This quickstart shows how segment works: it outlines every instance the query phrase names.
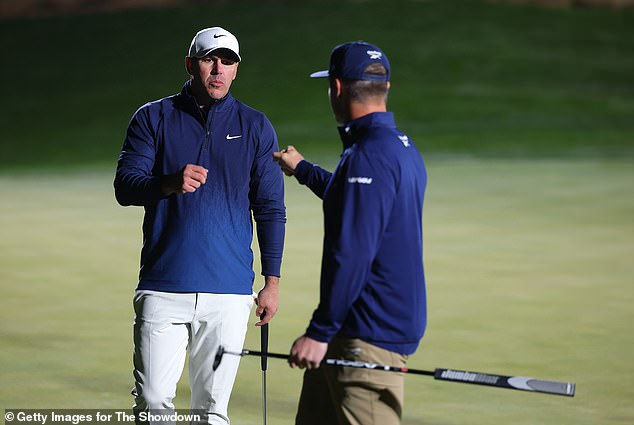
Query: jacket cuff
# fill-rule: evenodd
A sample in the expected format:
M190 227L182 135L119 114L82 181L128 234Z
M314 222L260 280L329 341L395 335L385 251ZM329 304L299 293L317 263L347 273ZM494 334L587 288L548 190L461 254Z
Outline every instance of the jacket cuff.
M313 339L320 342L328 343L332 340L333 336L329 336L321 332L313 326L313 323L311 322L306 330L305 335L312 339Z
M294 172L294 175L300 184L305 185L307 182L313 169L314 165L310 162L306 160L302 160L302 161L298 163Z

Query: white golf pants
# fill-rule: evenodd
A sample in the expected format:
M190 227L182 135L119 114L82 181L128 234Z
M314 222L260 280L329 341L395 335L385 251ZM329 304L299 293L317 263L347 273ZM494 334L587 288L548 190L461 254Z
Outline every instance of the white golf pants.
M135 320L134 325L134 353L135 401L134 410L137 414L137 422L153 424L157 420L143 421L139 413L151 411L168 412L173 411L177 385L183 370L187 351L189 348L189 373L191 393L191 412L203 412L202 423L226 425L230 423L227 412L230 395L238 369L240 357L227 355L222 357L222 363L217 370L213 371L214 358L220 344L228 351L240 352L243 346L248 319L254 300L253 295L194 293L174 293L139 290L134 295Z

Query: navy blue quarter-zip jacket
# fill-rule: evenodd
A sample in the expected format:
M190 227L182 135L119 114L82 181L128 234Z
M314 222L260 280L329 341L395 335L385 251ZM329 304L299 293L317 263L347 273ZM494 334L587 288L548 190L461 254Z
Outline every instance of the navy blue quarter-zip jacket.
M121 205L144 206L143 241L138 289L174 292L197 292L251 294L254 277L251 245L253 233L252 217L256 221L263 275L280 276L285 220L283 176L279 168L272 160L272 152L279 150L275 131L266 116L233 98L230 93L212 105L205 117L192 95L187 81L179 94L146 104L136 111L131 120L119 159L114 184L116 198ZM178 172L190 162L208 169L207 182L193 193L165 197L160 190L160 177Z
M422 245L422 210L427 178L423 160L413 142L403 133L396 128L392 112L368 114L339 128L345 149L336 170L332 174L306 161L299 162L295 172L298 181L306 185L323 200L324 222L324 235L319 304L306 331L307 337L327 343L336 335L360 339L383 348L403 354L412 354L416 349L426 327L426 300Z

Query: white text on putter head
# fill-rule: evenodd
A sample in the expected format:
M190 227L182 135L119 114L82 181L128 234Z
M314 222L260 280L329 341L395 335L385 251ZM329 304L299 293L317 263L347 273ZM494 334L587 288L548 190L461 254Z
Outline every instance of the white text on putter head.
M373 183L372 182L372 178L370 177L349 177L348 180L349 183L369 184Z

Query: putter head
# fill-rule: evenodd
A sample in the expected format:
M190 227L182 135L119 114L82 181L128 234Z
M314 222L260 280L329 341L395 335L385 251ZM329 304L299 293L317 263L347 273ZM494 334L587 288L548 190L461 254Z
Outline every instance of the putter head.
M223 346L219 346L219 347L214 358L213 366L212 367L213 371L216 371L220 364L225 351Z

